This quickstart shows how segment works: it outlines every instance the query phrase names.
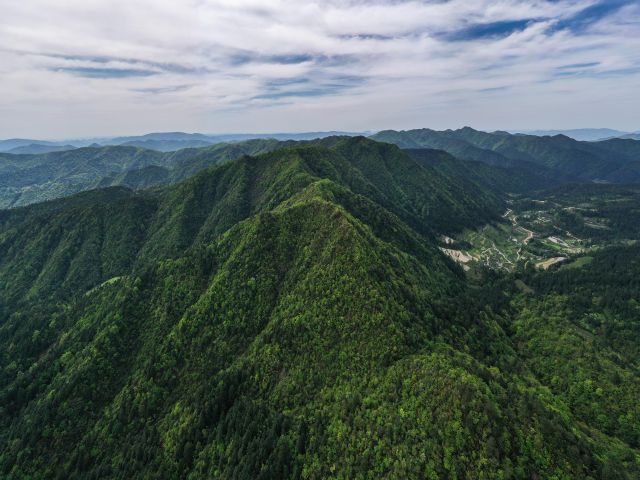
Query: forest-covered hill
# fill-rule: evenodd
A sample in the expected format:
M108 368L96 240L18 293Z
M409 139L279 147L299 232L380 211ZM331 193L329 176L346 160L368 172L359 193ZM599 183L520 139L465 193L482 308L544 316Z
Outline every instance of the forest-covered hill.
M283 478L634 479L640 475L640 367L637 356L639 251L634 243L600 250L580 267L539 271L527 264L510 274L485 269L476 282L442 252L443 240L466 230L501 224L513 191L529 190L527 171L510 164L497 167L430 150L404 151L395 146L358 137L263 148L270 151L209 167L177 184L134 191L147 176L120 170L106 188L0 212L0 473L3 478L172 478L279 479ZM219 162L215 152L205 151L178 163L139 162L166 185L177 164L190 173Z
M392 143L404 148L428 148L444 150L461 159L479 161L493 165L526 169L536 175L565 182L578 181L595 181L617 183L636 183L640 181L640 142L629 139L613 139L594 142L578 141L563 135L548 136L514 135L504 132L487 133L466 127L458 130L437 131L429 129L398 131L389 130L380 132L371 137L376 140Z

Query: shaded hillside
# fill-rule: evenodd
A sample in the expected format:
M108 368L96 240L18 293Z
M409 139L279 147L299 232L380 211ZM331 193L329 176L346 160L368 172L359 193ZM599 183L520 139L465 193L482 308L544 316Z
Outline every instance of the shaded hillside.
M490 191L499 198L504 197L504 192L517 193L538 190L562 183L557 180L533 173L528 168L493 166L480 161L459 160L443 150L423 149L406 149L407 153L420 165L431 167L448 177L456 178L465 183L460 187L464 190L470 189L469 183L482 187L486 191Z
M631 183L640 181L640 171L637 164L640 160L639 143L632 140L609 140L601 142L581 142L565 136L541 137L530 135L512 135L505 132L485 133L466 127L459 130L436 131L425 129L398 132L386 131L373 135L373 139L393 143L403 148L430 148L441 149L461 159L481 161L493 165L525 169L534 175L552 180L569 181L605 181L619 183Z

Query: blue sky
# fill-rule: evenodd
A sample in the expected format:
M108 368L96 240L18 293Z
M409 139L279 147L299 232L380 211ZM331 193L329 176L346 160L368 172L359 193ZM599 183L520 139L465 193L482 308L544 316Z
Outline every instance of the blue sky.
M323 130L375 130L387 128L456 128L467 124L482 129L580 128L605 126L626 130L640 130L640 0L499 0L368 1L350 0L307 1L303 0L102 0L31 0L27 2L3 2L3 20L0 25L0 138L19 136L50 138L143 133L150 131L182 130L212 133Z

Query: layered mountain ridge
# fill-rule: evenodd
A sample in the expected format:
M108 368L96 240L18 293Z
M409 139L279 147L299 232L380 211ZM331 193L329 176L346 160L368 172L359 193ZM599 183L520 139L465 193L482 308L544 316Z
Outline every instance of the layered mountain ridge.
M141 147L150 145L135 143L129 146L123 137L124 146L93 146L64 151L18 155L0 152L0 208L10 208L62 197L94 188L120 185L138 189L175 183L215 164L295 144L293 140L256 139L217 144L200 148L183 148L176 151L163 152ZM635 183L640 181L640 143L630 139L617 139L595 142L579 142L565 136L543 137L509 134L505 132L485 133L466 128L460 130L439 132L427 129L402 132L386 131L373 135L373 139L395 144L406 149L437 149L445 151L460 160L480 162L505 169L520 180L512 186L518 191L542 189L573 182ZM180 141L168 134L165 141ZM302 141L318 144L320 139ZM323 137L329 142L338 137Z
M566 389L554 382L550 351L538 351L539 339L553 331L526 318L547 304L554 289L534 275L528 282L546 293L547 301L520 294L498 278L484 288L468 284L460 268L438 250L442 236L500 220L505 204L503 188L512 181L506 169L492 176L486 164L461 162L440 151L405 152L394 146L360 138L336 138L310 144L292 145L211 167L176 185L141 191L112 187L0 212L0 361L0 471L7 478L633 478L637 474L638 412L629 403L640 385L633 366L610 366L619 376L612 417L599 411L608 401L594 394L589 411L577 407L572 393L585 379L565 370ZM617 355L635 363L625 342L602 344L600 353L581 359L583 373ZM561 327L572 315L558 313L553 326Z
M404 148L432 148L444 150L456 157L465 160L474 160L498 166L525 169L534 175L566 182L577 181L601 181L613 183L637 183L640 179L640 143L627 139L614 139L596 142L581 142L563 135L558 135L551 137L541 137L530 135L512 135L506 132L485 133L467 127L457 130L436 131L427 129L403 131L383 131L371 137L376 140L392 143Z

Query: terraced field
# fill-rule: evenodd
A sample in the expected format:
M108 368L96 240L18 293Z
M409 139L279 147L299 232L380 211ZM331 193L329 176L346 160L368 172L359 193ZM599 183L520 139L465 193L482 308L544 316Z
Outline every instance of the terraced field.
M455 239L444 242L443 251L451 258L462 265L467 273L485 267L497 270L511 271L531 265L539 269L578 267L587 263L585 259L589 253L608 246L635 243L640 239L640 224L633 219L640 219L640 212L636 209L640 198L640 189L605 185L588 185L580 188L571 187L563 191L554 191L537 198L516 197L510 200L508 209L499 223L486 225L476 230L466 230Z

